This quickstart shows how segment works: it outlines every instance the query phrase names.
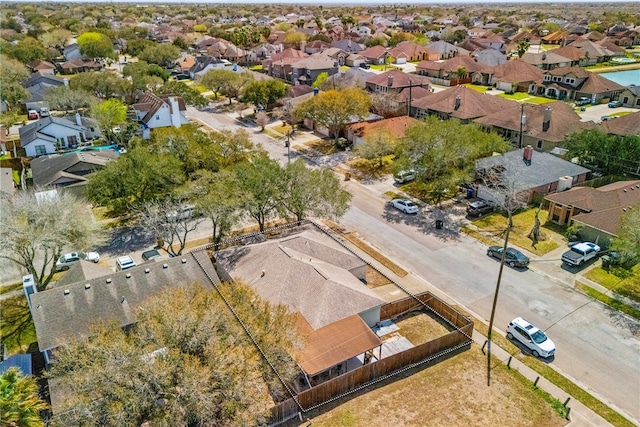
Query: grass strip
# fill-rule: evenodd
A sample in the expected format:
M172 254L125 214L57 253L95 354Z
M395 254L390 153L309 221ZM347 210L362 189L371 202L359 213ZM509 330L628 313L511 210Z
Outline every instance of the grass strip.
M609 296L594 289L583 283L578 281L576 284L576 288L577 288L589 296L599 301L615 310L619 311L628 315L640 321L640 310L637 309L615 298Z
M492 335L492 342L505 350L511 355L518 358L518 360L539 374L544 378L567 393L610 423L615 426L620 427L632 427L635 425L617 412L568 379L546 364L534 358L523 356L518 348L511 343L507 338L494 332ZM455 308L474 320L474 326L477 331L486 337L488 333L488 326L474 318L459 306Z
M21 284L23 283L14 283L16 284L12 284L4 286L0 286L0 295L3 294L17 290L21 289L23 285Z

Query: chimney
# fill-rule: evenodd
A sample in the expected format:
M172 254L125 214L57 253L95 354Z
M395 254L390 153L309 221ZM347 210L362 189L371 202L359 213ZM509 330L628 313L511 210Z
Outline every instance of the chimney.
M542 130L545 132L549 129L552 109L548 106L544 111L543 121L542 126Z
M78 126L82 126L82 124L81 117L79 113L76 113L75 116L76 125Z
M168 100L170 108L171 122L172 125L176 128L180 128L181 126L181 122L179 106L178 101L173 97L169 97Z
M461 98L458 94L455 99L454 110L458 110L460 106L461 102Z
M68 78L64 78L63 81L65 87L69 87L69 80Z
M531 163L532 159L533 152L534 150L532 146L531 145L527 145L524 149L523 154L523 161L528 165Z
M390 75L388 77L388 82L387 86L390 87L394 86L393 85L393 77L394 76Z

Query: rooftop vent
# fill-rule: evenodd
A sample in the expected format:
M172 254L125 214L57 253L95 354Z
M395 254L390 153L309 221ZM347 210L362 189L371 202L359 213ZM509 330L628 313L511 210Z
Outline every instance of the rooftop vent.
M186 264L187 262L188 261L184 258L182 258L181 261L182 264Z
M87 290L91 288L91 284L85 284L84 288L86 289L84 290Z
M65 289L64 291L64 295L68 295L70 294L70 290L69 289Z
M125 277L128 279L131 278L131 274L129 273L127 273Z
M150 271L149 267L148 269L147 267L145 270L145 274L146 272L148 274Z
M107 278L106 281L107 284L112 283L112 279L111 278Z
M456 96L454 105L454 109L457 110L459 109L461 102L461 98L458 94L458 96Z
M162 269L164 269L168 268L168 264L164 263L162 267L164 268Z
M126 299L125 296L122 296L121 299L121 303L124 303Z

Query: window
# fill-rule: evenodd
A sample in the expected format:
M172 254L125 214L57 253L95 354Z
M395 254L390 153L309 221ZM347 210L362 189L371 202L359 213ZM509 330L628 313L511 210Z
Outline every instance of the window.
M551 76L549 75L545 75L544 77L544 81L551 81Z
M156 120L160 120L160 119L159 115L156 115L155 119L156 117Z
M573 84L575 83L575 79L573 78L569 78L565 79L565 82L568 84Z
M560 76L553 76L552 79L553 82L560 82L562 81L562 77Z
M44 145L39 145L35 146L35 151L36 155L42 155L47 154L46 146Z
M640 106L640 98L637 99L635 104L638 106Z
M71 146L76 146L77 144L77 137L74 135L68 137L68 141Z
M543 145L543 141L542 140L538 140L537 143L537 147L538 149L542 149Z

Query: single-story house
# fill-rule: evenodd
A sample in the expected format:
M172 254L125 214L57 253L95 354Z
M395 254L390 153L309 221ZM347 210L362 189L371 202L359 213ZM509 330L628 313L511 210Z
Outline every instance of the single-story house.
M605 133L624 136L635 136L640 135L640 111L638 111L627 115L613 118L609 120L603 121L600 123L600 127ZM640 175L640 169L636 172Z
M582 239L598 243L602 247L608 247L612 238L616 237L622 216L631 210L640 208L640 180L620 181L597 188L587 187L575 187L562 192L547 195L544 199L549 202L548 216L549 220L560 225L566 225L577 224L581 226L579 234Z
M20 142L21 146L25 151L27 156L32 157L48 154L53 154L60 148L73 148L84 142L88 139L86 135L87 128L78 125L68 119L48 116L21 127L19 130Z
M68 86L68 79L55 76L55 75L43 73L42 71L37 71L31 75L27 81L23 85L30 93L29 99L25 101L26 110L33 109L39 111L40 108L45 107L49 107L49 103L45 99L45 95L47 90L54 87Z
M505 194L495 188L506 187L519 200L528 203L532 201L535 193L546 194L557 191L557 189L584 182L591 170L562 159L551 154L542 152L535 152L531 145L521 149L513 150L500 155L486 157L475 161L475 170L477 182L479 183L477 196L483 199L500 203L504 201Z
M83 186L88 183L87 175L103 167L109 162L117 158L118 154L113 150L94 150L92 151L68 153L60 155L43 156L36 158L31 161L31 168L33 179L33 184L35 188L56 187L70 187Z
M621 90L620 94L618 95L617 99L620 100L625 107L631 107L640 108L640 85L636 85L632 84L633 85L628 86Z
M350 125L347 130L347 139L355 145L363 144L367 137L370 136L378 131L384 130L388 131L391 136L395 138L400 138L404 136L408 127L420 123L419 120L406 116L400 116L372 122L361 122Z
M195 57L195 63L189 68L187 72L190 78L194 79L206 73L207 71L215 69L224 69L226 63L219 58L215 58L211 56L202 55Z

